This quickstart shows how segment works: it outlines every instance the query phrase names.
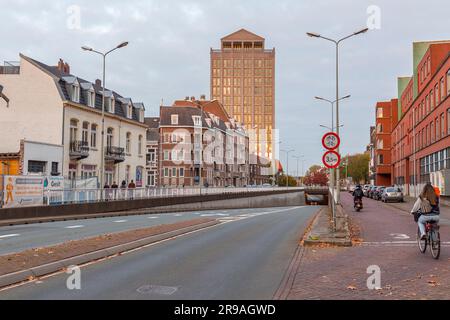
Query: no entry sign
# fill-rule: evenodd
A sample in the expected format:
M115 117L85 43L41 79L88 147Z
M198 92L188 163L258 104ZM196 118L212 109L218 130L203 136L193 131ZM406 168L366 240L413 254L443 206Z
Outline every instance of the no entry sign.
M323 156L323 160L322 158L323 163L326 167L331 169L336 168L339 166L340 162L340 155L336 152L332 150L329 151L327 151Z
M339 147L340 143L340 139L338 135L336 133L332 132L329 132L325 134L322 139L322 144L325 149L330 150L334 150Z

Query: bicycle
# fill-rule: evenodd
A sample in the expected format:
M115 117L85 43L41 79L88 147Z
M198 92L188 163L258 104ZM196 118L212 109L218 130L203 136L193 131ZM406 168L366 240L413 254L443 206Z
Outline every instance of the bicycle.
M430 221L425 224L426 235L425 239L421 239L420 229L418 227L417 238L419 249L421 253L425 253L427 246L430 245L430 250L432 255L434 259L438 259L440 255L440 239L439 226L437 222L433 221Z

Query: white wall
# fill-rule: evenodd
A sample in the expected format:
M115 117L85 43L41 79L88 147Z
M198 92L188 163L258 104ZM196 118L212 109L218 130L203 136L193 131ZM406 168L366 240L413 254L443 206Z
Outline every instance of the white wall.
M20 66L20 74L0 74L0 82L4 87L4 94L10 99L9 108L3 103L0 107L0 153L13 152L19 152L21 139L61 145L62 139L61 135L62 129L62 114L63 110L60 96L53 78L30 63L21 57Z
M62 173L63 151L63 145L53 145L36 142L26 141L24 143L24 161L23 174L25 175L29 174L28 171L28 161L30 160L47 162L45 175L51 175L51 170L52 162L58 162L58 172Z

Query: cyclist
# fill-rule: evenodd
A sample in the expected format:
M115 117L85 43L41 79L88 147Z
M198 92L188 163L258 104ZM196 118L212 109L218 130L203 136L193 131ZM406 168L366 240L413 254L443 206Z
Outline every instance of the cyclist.
M439 216L440 212L439 207L439 198L436 193L431 183L427 183L424 187L422 191L412 209L411 213L420 212L420 215L418 219L418 225L421 235L421 240L424 240L426 237L426 233L425 226L427 222L433 221L437 223L439 222Z

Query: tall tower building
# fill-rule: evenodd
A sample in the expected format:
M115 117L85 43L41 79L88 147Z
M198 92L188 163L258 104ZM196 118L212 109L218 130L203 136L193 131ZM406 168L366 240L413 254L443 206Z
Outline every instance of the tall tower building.
M272 159L274 156L272 143L275 121L275 49L265 49L265 39L244 29L241 29L221 39L221 49L211 49L210 80L211 99L221 101L229 115L245 125L247 129L255 129L255 134L254 142L256 146L254 150L260 156Z

